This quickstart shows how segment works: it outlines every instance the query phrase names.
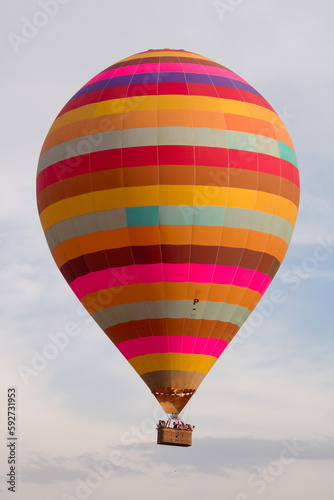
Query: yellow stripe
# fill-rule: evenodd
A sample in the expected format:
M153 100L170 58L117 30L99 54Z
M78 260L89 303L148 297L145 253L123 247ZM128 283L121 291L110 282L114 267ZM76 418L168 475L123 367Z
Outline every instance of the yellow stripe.
M255 210L277 215L287 220L293 225L297 215L297 206L289 200L274 194L247 189L224 187L212 187L209 194L206 186L162 185L119 188L88 193L61 200L47 207L40 215L44 232L57 222L88 213L127 207L139 207L157 205L188 205L211 206L222 206Z
M261 119L275 124L276 127L285 128L278 115L269 109L263 107L252 103L246 103L242 101L205 96L167 95L149 96L142 96L108 100L90 104L68 111L55 120L49 132L50 133L59 128L81 120L85 120L95 117L119 113L128 113L133 111L158 110L185 110L191 112L192 110L234 114Z
M172 353L158 353L156 354L149 354L130 359L129 362L139 375L142 375L150 371L173 370L179 370L187 372L194 372L207 374L217 360L216 357L198 354Z
M185 113L182 111L161 110L157 111L150 110L140 111L141 112L133 111L125 116L121 113L99 117L93 117L66 125L49 133L43 145L42 153L56 145L70 140L92 134L118 130L152 127L157 127L158 122L159 126L174 127L201 127L205 128L238 131L272 138L284 142L293 149L293 144L290 137L285 128L277 126L275 123L264 120L238 115L206 111L194 111L191 113Z
M138 59L142 58L144 59L154 57L180 57L182 63L182 58L184 57L188 58L199 59L208 61L213 62L212 60L203 56L194 53L183 51L154 51L150 52L147 52L135 54L119 61L116 64L126 61L130 61L133 59ZM159 62L164 62L163 60Z

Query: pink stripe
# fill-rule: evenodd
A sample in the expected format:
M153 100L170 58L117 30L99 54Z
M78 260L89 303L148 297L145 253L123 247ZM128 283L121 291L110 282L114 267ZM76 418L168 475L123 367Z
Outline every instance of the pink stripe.
M178 336L173 336L167 335L165 336L161 336L143 337L122 342L116 345L117 347L127 360L135 357L148 354L163 353L175 353L198 354L212 356L218 358L229 344L226 340L208 337Z
M105 269L100 271L92 272L88 274L77 278L70 283L72 289L80 300L87 295L101 290L116 287L129 285L137 283L173 282L213 283L220 284L231 284L242 287L249 288L263 294L271 282L271 278L265 274L257 271L235 266L228 266L197 264L163 264L136 265L123 267Z
M225 77L244 82L247 84L249 83L231 71L227 69L207 65L199 66L198 64L188 63L149 63L151 64L131 65L112 69L99 74L87 82L84 87L97 81L114 77L115 76L144 73L169 72L203 73Z

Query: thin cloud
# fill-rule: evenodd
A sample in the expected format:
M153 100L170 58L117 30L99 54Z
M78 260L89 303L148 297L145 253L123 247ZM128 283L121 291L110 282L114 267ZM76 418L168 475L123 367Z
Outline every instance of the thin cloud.
M188 468L189 472L194 471L207 475L228 476L231 470L240 469L249 471L266 465L273 461L277 461L284 450L286 455L299 460L313 460L317 461L328 460L334 460L334 437L323 438L318 441L292 440L280 440L258 439L250 437L236 438L197 438L194 432L194 446L182 454L177 447L177 452L172 448L161 446L152 447L152 444L144 443L138 445L138 450L143 451L143 461L148 460L156 464L166 463L171 466Z
M47 457L41 453L36 453L26 461L26 463L20 469L20 480L24 483L51 484L59 482L72 482L82 480L86 480L86 478L93 474L101 474L101 471L105 471L109 474L121 477L144 474L133 461L127 460L124 465L118 465L106 460L99 460L95 454L86 453L75 457L56 456L51 458Z

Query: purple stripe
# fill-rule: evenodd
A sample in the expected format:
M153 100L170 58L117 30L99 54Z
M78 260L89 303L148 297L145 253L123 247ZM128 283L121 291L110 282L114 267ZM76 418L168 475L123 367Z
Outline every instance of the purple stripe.
M91 92L108 88L129 85L147 84L169 82L180 83L198 83L226 87L235 88L252 92L254 94L261 96L256 90L246 83L228 78L219 76L194 73L165 73L152 73L129 75L124 75L105 80L101 80L81 88L71 99L71 100Z
M175 353L196 354L212 356L218 358L229 344L226 340L207 337L183 336L173 336L167 335L165 336L161 336L143 337L124 341L117 344L117 347L127 360L143 355L161 353Z

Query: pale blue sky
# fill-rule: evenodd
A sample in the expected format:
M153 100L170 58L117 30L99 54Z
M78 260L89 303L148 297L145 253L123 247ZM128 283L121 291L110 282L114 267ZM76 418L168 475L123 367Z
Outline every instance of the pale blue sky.
M164 499L182 495L197 500L209 495L212 500L253 500L262 495L267 500L289 498L333 500L334 486L333 324L334 232L332 111L333 57L332 3L328 1L266 0L150 0L117 2L104 0L21 0L1 3L2 105L2 160L0 254L2 265L1 296L1 347L0 408L6 408L7 386L16 385L18 393L19 472L17 500L122 499ZM213 59L235 71L257 89L283 117L294 142L300 167L302 191L300 213L288 255L262 302L202 384L185 415L196 427L192 449L173 449L155 445L154 421L161 415L151 393L98 327L80 310L78 302L52 260L40 226L35 199L35 176L40 148L51 123L66 101L91 77L116 61L140 51L163 47L188 49ZM8 467L4 441L0 439L0 494L6 499L10 494L3 479ZM46 350L57 332L66 332L66 344L55 352ZM1 411L1 427L5 428L6 412ZM37 357L47 351L52 359Z

